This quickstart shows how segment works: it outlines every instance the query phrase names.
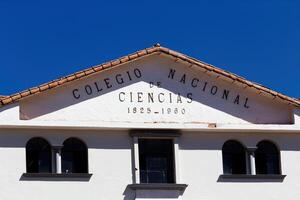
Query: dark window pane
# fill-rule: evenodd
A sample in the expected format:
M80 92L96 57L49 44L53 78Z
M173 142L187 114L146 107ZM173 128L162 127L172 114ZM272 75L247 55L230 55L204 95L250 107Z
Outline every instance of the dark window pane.
M243 146L243 145L236 141L232 140L225 142L222 149L223 165L223 173L226 174L246 174L246 157L245 150Z
M27 142L26 149L26 162L27 172L30 173L51 173L51 167L52 165L51 160L52 162L51 155L51 148L48 142L45 140L41 138L33 138Z
M174 183L174 163L173 144L173 140L163 139L139 139L139 151L140 173L140 183Z
M258 174L280 174L280 165L279 152L277 148L273 143L266 141L262 141L258 143L257 148L255 152L255 156L256 172Z
M88 165L87 148L85 144L81 141L79 139L73 138L69 138L63 143L62 154L62 172L65 173L88 173Z

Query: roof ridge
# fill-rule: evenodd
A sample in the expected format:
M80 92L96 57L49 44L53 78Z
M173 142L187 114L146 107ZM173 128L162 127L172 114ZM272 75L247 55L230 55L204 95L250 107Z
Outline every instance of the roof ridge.
M244 78L240 76L227 71L191 57L176 51L163 47L158 43L153 46L143 49L122 57L97 65L91 67L62 77L40 85L5 97L0 99L0 107L18 101L22 99L38 93L43 92L50 89L55 88L69 82L83 78L102 71L107 69L121 65L135 60L155 53L159 52L167 54L184 61L202 68L206 70L228 78L246 85L248 87L250 87L271 95L275 98L279 98L284 101L295 106L300 107L300 101L293 98L272 90L262 85L255 83Z

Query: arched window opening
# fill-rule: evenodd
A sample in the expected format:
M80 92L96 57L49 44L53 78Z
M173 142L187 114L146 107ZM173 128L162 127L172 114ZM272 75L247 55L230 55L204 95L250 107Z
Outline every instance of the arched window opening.
M26 147L26 163L27 173L51 173L52 162L51 155L51 147L50 145L45 139L41 138L32 138L27 142Z
M80 140L75 138L70 138L66 140L65 140L63 144L62 153L61 151L62 167L62 173L88 173L88 154L86 145Z
M225 142L222 149L223 163L223 173L226 174L246 174L246 156L245 149L243 145L237 141L233 140L228 140L230 141Z
M272 142L266 141L262 141L257 144L257 148L255 152L255 158L256 174L281 174L280 169L280 160L279 151L276 146Z

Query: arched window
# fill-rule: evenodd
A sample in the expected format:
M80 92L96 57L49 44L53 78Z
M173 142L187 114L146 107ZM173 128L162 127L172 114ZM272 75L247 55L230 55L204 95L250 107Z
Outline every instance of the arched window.
M275 145L271 142L267 141L263 140L265 141L262 141L257 144L257 148L255 152L255 159L256 173L259 174L280 174L280 158L279 151Z
M26 147L26 163L27 173L51 173L51 169L52 165L51 160L52 162L51 155L51 147L50 145L45 139L41 138L32 138L27 142Z
M222 149L223 163L223 173L226 174L246 174L246 156L245 149L243 145L237 141L233 140L228 140L230 141L225 142Z
M62 163L62 173L88 173L88 154L86 145L80 140L76 138L70 138L64 141L61 155Z

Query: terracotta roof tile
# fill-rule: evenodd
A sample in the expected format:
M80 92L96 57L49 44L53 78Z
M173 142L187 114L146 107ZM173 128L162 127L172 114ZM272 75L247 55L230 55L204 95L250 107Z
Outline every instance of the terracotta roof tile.
M29 90L31 94L35 94L35 93L39 92L40 88L39 90L40 87L41 86L37 87L31 88ZM12 94L12 96L13 96L13 95Z
M120 60L115 60L111 62L113 66L117 65L121 63Z
M190 64L191 65L199 67L205 70L210 71L218 76L222 76L233 81L236 81L247 86L257 90L260 93L268 94L274 96L274 98L279 98L279 99L295 106L300 107L300 100L293 98L287 96L276 92L268 88L253 82L251 82L241 77L234 74L221 69L214 66L190 57L188 56L161 46L157 44L152 47L144 49L140 51L134 53L106 63L100 65L94 66L85 70L75 73L36 87L21 92L10 96L0 96L0 103L2 106L21 100L26 97L58 87L66 83L97 73L101 72L102 70L117 66L124 63L147 56L156 53L162 53L173 57L181 60Z
M76 80L76 77L74 73L73 75L71 75L66 78L67 82L71 81Z
M127 62L128 60L129 62L129 56L125 56L121 58L120 57L120 62L123 63Z
M51 81L48 85L50 89L51 88L58 86L59 82L58 84L58 81L54 81L52 83Z
M102 70L102 66L96 66L92 68L96 71L95 72L101 71Z
M21 98L24 97L29 96L27 95L31 95L30 94L29 90L21 92L20 91L21 97Z
M86 76L86 74L85 73L81 71L82 72L75 73L75 77L78 78L80 78Z
M12 100L14 101L21 98L21 94L17 93L19 94L16 94L12 96L11 97Z
M134 59L138 58L139 56L137 53L135 54L129 55L129 57L131 60Z
M85 74L88 75L92 74L96 71L92 68L85 70Z
M3 105L12 103L12 98L11 97L7 97L3 99L1 99L1 102Z
M63 78L59 80L58 81L58 85L61 85L67 82L68 81L67 78Z
M105 69L111 67L113 65L109 62L106 63L101 66Z
M146 50L142 50L138 52L137 53L138 56L143 56L147 54L147 51Z

